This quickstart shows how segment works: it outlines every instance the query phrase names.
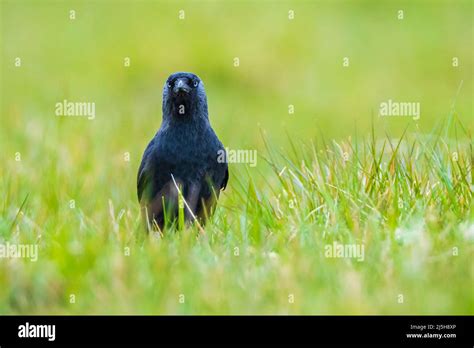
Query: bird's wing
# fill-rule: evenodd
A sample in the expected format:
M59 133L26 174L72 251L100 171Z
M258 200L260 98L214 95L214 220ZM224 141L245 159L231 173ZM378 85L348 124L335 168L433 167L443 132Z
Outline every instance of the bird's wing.
M225 190L226 187L228 182L229 176L229 172L227 164L226 167L224 178L221 184L220 188L221 190Z
M216 185L215 189L224 190L225 190L226 187L228 182L229 176L229 174L227 152L223 145L220 141L212 128L210 128L211 135L210 136L217 144L218 149L217 153L219 153L219 151L224 151L225 156L225 160L223 163L218 163L218 166L216 170L217 172L217 179L215 176L215 185ZM222 180L219 185L219 179L221 178L223 179ZM224 174L223 178L222 178L222 174ZM217 163L218 162L219 162L219 157L218 159ZM223 171L224 168L224 173Z
M140 203L144 189L147 185L148 180L148 176L146 173L145 166L141 164L139 171L137 181L137 192L138 200ZM142 161L142 164L145 162L143 161Z
M146 173L144 162L146 161L142 160L138 174L137 183L137 192L138 200L140 203L144 189L147 186L148 176Z
M149 172L150 156L155 139L153 138L151 142L148 145L144 152L140 166L138 171L137 182L137 194L139 202L140 202L142 198L143 192L147 187L149 182L150 174Z

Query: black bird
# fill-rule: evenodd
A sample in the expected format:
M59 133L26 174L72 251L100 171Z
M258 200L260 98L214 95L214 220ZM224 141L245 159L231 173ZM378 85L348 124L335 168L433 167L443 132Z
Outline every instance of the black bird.
M203 84L199 77L192 73L178 72L168 77L163 89L162 116L161 127L146 148L139 168L137 182L137 191L143 218L149 227L156 224L162 231L165 226L165 222L174 222L178 215L178 196L180 191L184 200L184 215L187 223L197 219L204 223L213 211L220 191L225 189L229 176L228 169L224 147L211 127L208 116L207 98Z

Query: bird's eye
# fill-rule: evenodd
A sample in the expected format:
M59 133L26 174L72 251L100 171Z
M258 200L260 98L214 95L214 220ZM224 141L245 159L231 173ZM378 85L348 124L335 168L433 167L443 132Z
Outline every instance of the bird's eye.
M171 88L172 86L171 82L168 82L167 84L168 88Z
M197 87L199 83L200 82L196 80L195 82L194 80L193 86L196 87Z

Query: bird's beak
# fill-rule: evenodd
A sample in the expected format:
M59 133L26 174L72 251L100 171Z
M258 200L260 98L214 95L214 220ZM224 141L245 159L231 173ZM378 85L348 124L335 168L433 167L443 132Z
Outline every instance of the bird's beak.
M178 79L175 84L173 91L175 95L186 94L188 94L189 93L191 89L188 85L185 79Z

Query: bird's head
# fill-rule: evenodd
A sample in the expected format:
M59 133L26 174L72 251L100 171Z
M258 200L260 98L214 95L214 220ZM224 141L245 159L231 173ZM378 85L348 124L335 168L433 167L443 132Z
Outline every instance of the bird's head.
M183 121L198 118L207 118L207 102L206 95L202 81L197 75L186 72L178 72L169 76L164 86L163 93L163 118L175 118Z

